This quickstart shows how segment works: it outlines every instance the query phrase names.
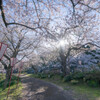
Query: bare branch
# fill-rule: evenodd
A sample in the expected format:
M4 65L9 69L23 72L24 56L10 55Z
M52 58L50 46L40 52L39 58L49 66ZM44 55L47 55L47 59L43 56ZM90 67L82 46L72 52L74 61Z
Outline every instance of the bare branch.
M0 0L0 6L2 18L5 25L7 28L7 23L5 17L4 11L3 8L3 4L2 0Z
M1 60L0 62L1 62L5 69L7 69L7 66L5 62Z
M23 24L17 23L7 23L7 27L9 25L18 25L23 26L30 29L36 31L34 32L38 32L35 30L41 27L39 27L33 28Z

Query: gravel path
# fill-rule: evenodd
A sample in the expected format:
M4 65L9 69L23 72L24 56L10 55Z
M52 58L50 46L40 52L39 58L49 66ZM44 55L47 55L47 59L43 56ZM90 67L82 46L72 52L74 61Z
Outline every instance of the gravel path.
M43 81L43 80L33 78L26 76L21 76L22 78L22 83L24 88L22 92L22 98L18 99L19 100L75 100L71 98L73 97L72 96L61 88L51 83Z

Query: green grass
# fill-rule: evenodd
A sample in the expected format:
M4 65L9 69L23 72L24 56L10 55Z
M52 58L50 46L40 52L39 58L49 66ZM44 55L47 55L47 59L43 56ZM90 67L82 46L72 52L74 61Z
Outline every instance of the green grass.
M82 95L86 95L87 96L89 100L100 100L100 87L97 88L95 87L96 88L90 87L86 84L82 84L84 83L74 85L69 82L63 82L63 80L60 75L56 75L50 78L43 78L43 80L54 83L55 84L62 87L63 89L67 90L72 89L70 90L74 91L74 97L76 97L76 98L80 95L81 96ZM34 74L32 75L28 75L32 77L38 78L38 75Z
M12 78L10 90L8 100L17 100L21 95L20 96L22 89L22 85L19 79L19 83L18 88L16 88L17 78L18 77L14 76ZM4 83L5 75L0 74L0 100L5 100L7 97L7 95L9 84L7 84L7 88L5 89L3 89L4 85Z

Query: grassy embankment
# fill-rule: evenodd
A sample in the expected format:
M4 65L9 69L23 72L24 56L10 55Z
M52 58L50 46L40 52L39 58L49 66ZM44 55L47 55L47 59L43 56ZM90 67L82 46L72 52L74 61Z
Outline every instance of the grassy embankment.
M51 77L47 76L49 77L42 77L41 79L46 81L51 82L61 87L66 90L72 90L74 93L73 97L74 96L76 98L80 97L78 96L86 95L89 99L90 100L100 100L100 87L91 87L86 84L83 83L79 84L72 84L69 82L64 82L61 76L59 75L55 75ZM30 74L29 76L37 78L40 78L39 75L34 74L32 75Z
M12 78L10 90L8 100L16 100L22 95L20 95L22 90L22 86L20 81L19 79L19 83L18 88L16 88L17 78L18 77L14 76ZM4 90L4 85L5 75L1 74L0 75L0 100L6 100L7 96L8 88L9 84L7 84L7 88L5 89Z

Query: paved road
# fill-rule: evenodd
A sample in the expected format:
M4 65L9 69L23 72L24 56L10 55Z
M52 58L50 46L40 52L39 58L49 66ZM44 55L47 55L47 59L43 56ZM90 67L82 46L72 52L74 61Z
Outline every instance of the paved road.
M24 87L22 94L22 98L18 99L21 100L75 100L73 99L72 98L70 94L69 94L61 88L51 83L47 82L46 82L42 80L37 79L25 76L21 76L24 77L22 79L22 83Z

